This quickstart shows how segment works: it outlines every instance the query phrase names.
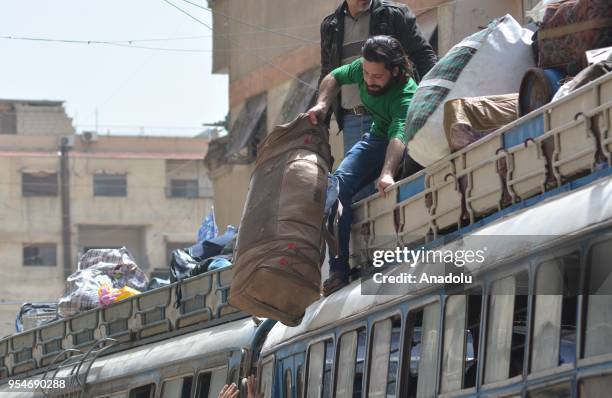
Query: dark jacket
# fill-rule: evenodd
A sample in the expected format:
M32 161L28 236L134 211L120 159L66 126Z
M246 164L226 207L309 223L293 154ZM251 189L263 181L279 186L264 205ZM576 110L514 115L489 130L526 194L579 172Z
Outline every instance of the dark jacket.
M393 36L399 40L410 59L416 67L415 80L417 81L429 71L437 61L437 56L416 23L416 18L412 11L405 5L383 0L373 0L370 9L370 36L381 35ZM319 82L334 69L341 65L344 34L344 12L347 2L343 2L333 13L323 19L321 26L321 74ZM339 125L342 129L342 111L340 107L340 94L331 106Z

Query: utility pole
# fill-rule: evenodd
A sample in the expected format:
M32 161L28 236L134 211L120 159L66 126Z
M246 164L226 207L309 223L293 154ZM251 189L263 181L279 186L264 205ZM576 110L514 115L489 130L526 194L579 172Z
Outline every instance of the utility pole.
M60 167L61 199L62 235L63 259L64 278L66 279L72 273L71 248L71 229L70 206L70 179L68 163L68 152L70 149L69 137L60 137Z

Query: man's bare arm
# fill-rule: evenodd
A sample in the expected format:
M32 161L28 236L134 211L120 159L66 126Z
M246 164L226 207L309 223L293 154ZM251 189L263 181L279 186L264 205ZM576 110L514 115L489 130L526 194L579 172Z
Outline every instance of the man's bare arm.
M319 89L319 95L317 99L317 102L307 113L312 124L317 125L319 121L323 121L332 102L338 93L340 87L335 78L329 73L321 82Z
M396 138L390 140L387 149L384 163L378 182L378 189L381 196L384 196L384 190L389 186L395 183L394 177L393 177L402 159L405 149L405 144L400 140Z

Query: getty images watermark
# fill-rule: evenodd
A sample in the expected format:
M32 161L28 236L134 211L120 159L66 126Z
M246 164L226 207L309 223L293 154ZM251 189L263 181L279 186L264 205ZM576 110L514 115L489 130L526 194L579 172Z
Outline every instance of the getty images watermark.
M372 274L372 281L377 284L458 284L465 285L473 283L473 276L468 272L464 272L464 266L479 265L485 262L486 247L476 250L434 250L421 248L413 249L396 247L392 250L373 250L372 255L372 264L375 269ZM407 265L411 268L423 265L432 265L434 264L443 265L443 270L439 268L431 268L432 272L428 272L428 268L423 267L421 272L407 272L383 273L381 268L390 265ZM455 269L449 271L449 265Z

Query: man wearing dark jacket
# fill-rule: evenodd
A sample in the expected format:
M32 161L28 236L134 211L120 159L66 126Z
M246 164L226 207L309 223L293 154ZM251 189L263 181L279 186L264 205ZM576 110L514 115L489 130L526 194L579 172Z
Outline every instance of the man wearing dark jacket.
M405 5L384 0L344 0L336 10L321 22L321 80L337 67L348 64L360 57L362 46L369 37L377 35L389 35L399 40L409 58L416 67L413 74L418 82L433 66L437 61L437 56L416 23L416 18L412 11ZM343 130L344 152L348 151L365 133L369 133L372 120L361 103L357 85L342 86L341 91L333 103L331 108L335 114L338 125Z

